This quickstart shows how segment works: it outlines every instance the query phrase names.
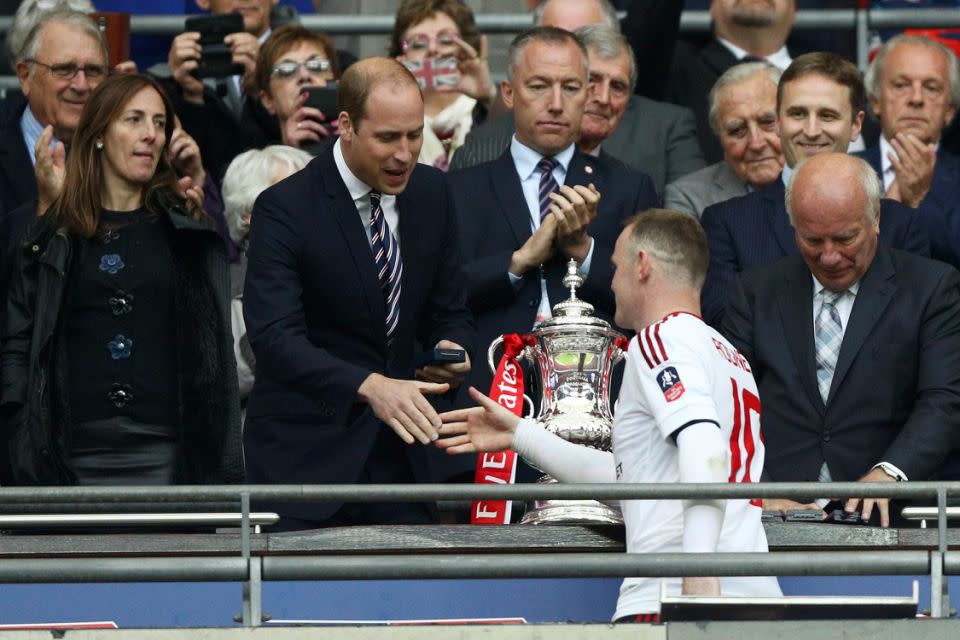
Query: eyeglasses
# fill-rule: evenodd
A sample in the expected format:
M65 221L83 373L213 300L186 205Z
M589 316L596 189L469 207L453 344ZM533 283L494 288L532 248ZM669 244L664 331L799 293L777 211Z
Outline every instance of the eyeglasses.
M27 59L26 62L40 65L49 69L55 77L65 80L72 80L82 70L87 79L94 80L99 80L104 78L108 73L108 68L104 65L89 64L81 66L71 62L67 63L47 64L34 59Z
M308 72L315 74L325 73L331 71L332 66L329 60L322 58L312 58L302 63L291 61L285 61L275 64L272 68L271 74L283 80L289 79L298 73L302 65Z
M459 34L455 32L447 31L442 31L437 34L435 38L431 38L428 34L416 34L408 38L403 40L402 45L404 51L422 51L429 48L431 41L435 41L438 46L451 46L455 44Z

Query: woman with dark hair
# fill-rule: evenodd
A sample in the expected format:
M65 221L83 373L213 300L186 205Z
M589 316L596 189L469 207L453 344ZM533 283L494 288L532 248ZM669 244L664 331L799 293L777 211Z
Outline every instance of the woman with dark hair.
M472 11L462 0L404 0L398 9L390 44L390 54L409 68L420 81L424 99L425 125L419 161L446 171L454 151L462 145L469 130L484 120L491 102L496 98L496 88L490 77L486 39L477 29Z
M155 81L143 75L114 75L103 82L85 104L67 161L63 189L44 216L35 220L22 245L9 294L0 367L0 406L12 475L17 484L58 485L212 483L239 482L243 478L236 371L231 339L229 278L223 244L201 211L202 192L188 177L178 179L167 154L174 128L172 103Z

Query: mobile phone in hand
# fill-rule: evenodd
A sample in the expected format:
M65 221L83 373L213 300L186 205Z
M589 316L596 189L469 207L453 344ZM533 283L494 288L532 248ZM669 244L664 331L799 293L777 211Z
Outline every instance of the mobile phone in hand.
M219 15L190 16L185 20L185 31L195 31L200 33L200 43L202 51L198 66L191 74L198 78L224 78L236 75L243 75L244 66L233 64L231 47L223 42L227 35L244 31L243 19L239 12Z

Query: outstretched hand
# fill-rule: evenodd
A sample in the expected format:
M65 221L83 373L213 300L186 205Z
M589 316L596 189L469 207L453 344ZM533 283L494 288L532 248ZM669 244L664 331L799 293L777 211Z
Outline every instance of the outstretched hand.
M473 387L469 388L469 395L481 406L465 409L461 409L442 413L440 417L442 424L439 430L440 438L435 445L451 454L497 451L505 450L511 448L513 437L521 418L497 403Z

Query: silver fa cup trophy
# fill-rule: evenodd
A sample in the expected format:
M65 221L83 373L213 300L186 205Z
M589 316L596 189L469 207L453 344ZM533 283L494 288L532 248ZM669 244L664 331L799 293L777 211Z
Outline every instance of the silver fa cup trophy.
M553 306L553 317L540 324L529 334L532 338L517 359L534 365L541 388L541 402L536 422L545 429L572 443L610 452L613 419L610 407L610 386L613 367L625 357L626 338L607 322L593 315L593 306L577 298L577 289L584 284L574 260L570 260L563 283L570 291L570 298ZM622 515L618 509L596 501L584 500L538 500L528 505L521 522L525 524L623 524ZM501 335L488 348L488 365L495 372L494 354L504 341ZM540 483L556 483L550 475L542 475Z

